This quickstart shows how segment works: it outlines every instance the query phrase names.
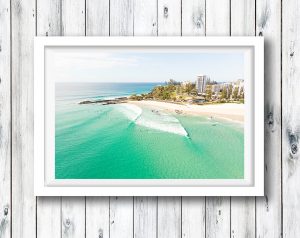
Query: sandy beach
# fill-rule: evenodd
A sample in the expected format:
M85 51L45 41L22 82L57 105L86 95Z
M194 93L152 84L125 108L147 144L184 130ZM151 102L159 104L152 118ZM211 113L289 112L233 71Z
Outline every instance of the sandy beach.
M158 110L162 110L173 113L179 112L183 114L193 115L208 116L216 117L217 118L229 120L241 123L245 122L244 121L244 104L228 103L217 104L201 105L182 104L178 104L166 102L147 100L143 100L141 101L129 101L129 103L142 106L147 106L152 107Z

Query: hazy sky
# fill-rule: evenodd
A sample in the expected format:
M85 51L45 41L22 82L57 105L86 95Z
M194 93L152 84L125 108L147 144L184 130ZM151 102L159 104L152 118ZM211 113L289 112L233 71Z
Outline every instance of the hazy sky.
M206 74L213 80L220 82L233 81L244 77L244 57L243 53L235 52L228 53L224 52L205 52L186 50L176 51L146 50L120 50L97 47L99 48L92 47L78 48L54 47L56 48L47 48L46 53L46 75L56 82L162 82L167 81L172 78L177 81L195 81L197 75Z

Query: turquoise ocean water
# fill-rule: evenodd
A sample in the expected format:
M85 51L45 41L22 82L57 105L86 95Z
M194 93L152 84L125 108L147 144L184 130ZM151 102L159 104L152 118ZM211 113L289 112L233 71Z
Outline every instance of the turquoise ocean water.
M190 179L235 179L244 177L244 134L243 125L216 119L212 120L206 117L170 114L153 108L146 107L142 108L132 104L105 105L95 104L78 105L79 101L111 98L148 92L158 83L56 83L55 150L55 178L60 179Z

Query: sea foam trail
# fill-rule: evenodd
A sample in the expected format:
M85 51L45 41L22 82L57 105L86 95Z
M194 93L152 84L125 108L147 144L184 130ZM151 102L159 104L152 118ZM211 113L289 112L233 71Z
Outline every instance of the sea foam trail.
M188 136L188 134L184 127L181 124L178 119L171 115L158 111L154 110L145 112L139 107L135 105L131 104L122 104L122 108L121 110L125 115L130 120L135 122L136 124L144 127L153 129L170 133L177 134L183 136Z
M142 109L139 107L133 104L125 103L127 104L121 104L120 110L128 119L132 121L136 121L138 117L139 118L140 117L142 113Z

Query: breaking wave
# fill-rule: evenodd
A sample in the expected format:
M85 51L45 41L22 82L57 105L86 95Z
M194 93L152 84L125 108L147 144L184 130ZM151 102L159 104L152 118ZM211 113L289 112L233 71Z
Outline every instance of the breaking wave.
M178 119L171 115L160 111L154 110L144 111L139 107L135 105L131 104L121 104L122 108L121 110L127 118L135 123L140 126L170 133L177 134L183 136L188 136L187 132Z

